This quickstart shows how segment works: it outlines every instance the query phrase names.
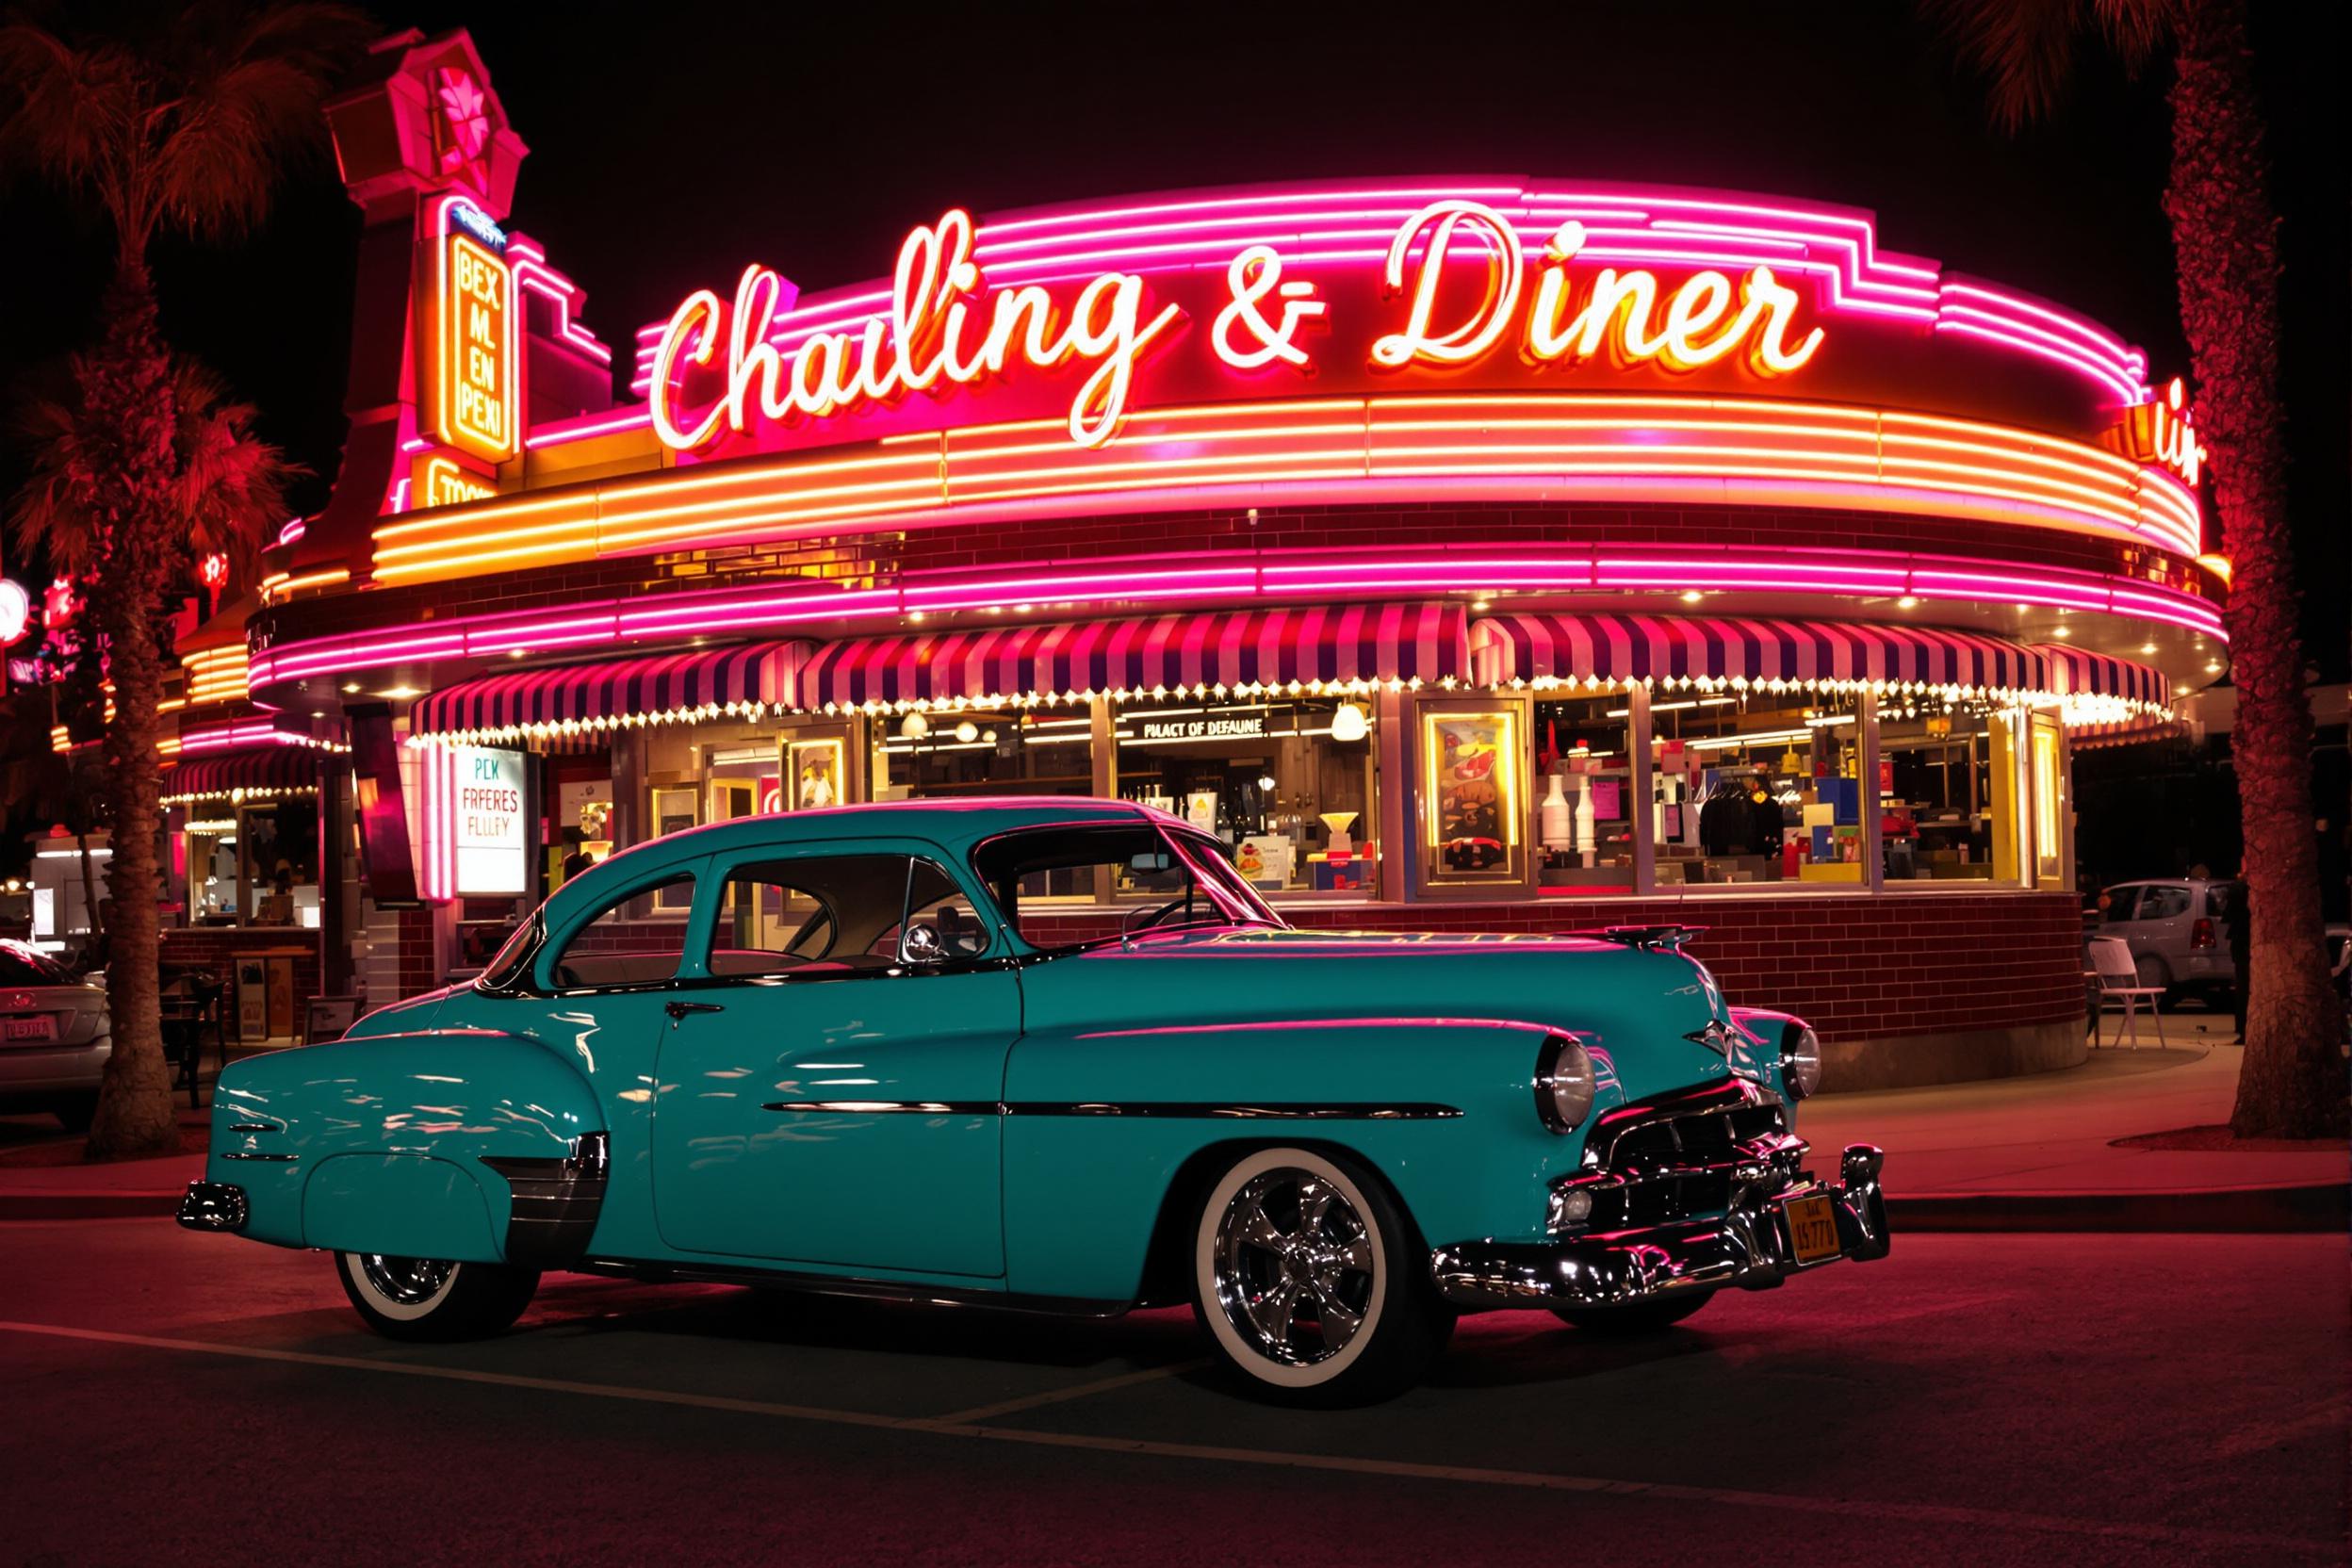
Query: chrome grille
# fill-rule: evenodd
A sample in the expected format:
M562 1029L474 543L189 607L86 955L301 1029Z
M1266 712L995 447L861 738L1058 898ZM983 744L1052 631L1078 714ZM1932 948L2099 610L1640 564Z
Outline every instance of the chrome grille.
M1718 1217L1731 1208L1738 1188L1793 1172L1806 1147L1788 1133L1786 1108L1775 1096L1741 1079L1674 1092L1608 1113L1594 1124L1578 1171L1553 1185L1553 1229L1595 1233ZM1580 1193L1591 1206L1580 1218L1571 1214L1567 1195Z

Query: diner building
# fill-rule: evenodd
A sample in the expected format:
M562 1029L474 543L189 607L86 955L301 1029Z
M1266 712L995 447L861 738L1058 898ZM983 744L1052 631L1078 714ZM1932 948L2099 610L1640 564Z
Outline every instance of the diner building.
M1147 801L1200 825L1297 924L1494 935L1679 923L1736 1002L1800 1011L1821 1031L1832 1088L1991 1076L2080 1060L2085 1036L2069 776L2075 752L2165 733L2176 698L2221 675L2227 563L2206 552L2193 411L2181 384L2075 309L1886 245L1870 212L1764 195L1628 183L1620 172L1273 182L991 214L920 213L864 279L791 281L792 257L745 253L724 195L678 243L706 283L662 319L605 330L513 199L524 150L466 36L394 39L331 116L343 174L364 214L346 449L330 503L285 529L248 592L183 648L189 696L170 783L180 942L307 952L301 982L381 1002L465 973L533 902L598 858L694 824L869 801L1059 793ZM1095 880L1058 889L1071 933L1109 931L1141 890Z

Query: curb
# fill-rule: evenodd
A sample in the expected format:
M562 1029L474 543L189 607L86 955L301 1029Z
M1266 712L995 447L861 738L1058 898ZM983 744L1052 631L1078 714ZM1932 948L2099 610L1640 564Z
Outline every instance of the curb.
M2344 1183L2234 1188L2102 1193L1982 1193L1886 1199L1890 1221L1896 1233L2043 1232L2048 1233L2344 1233L2352 1224L2352 1194Z

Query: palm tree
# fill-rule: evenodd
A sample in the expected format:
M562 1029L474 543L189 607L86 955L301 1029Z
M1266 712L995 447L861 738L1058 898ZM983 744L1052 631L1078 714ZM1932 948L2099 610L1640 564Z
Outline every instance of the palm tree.
M252 411L228 401L203 373L173 361L161 335L147 256L152 240L167 231L218 239L245 232L265 215L277 177L295 156L323 145L321 106L335 69L367 35L365 17L342 6L295 3L241 8L215 1L186 8L137 4L67 11L60 25L22 19L0 27L0 166L44 175L88 202L110 225L117 250L97 345L74 360L75 394L41 414L50 437L33 452L40 468L17 501L18 529L88 587L93 657L104 657L116 708L103 744L114 850L109 875L114 915L107 981L115 1046L89 1150L92 1159L171 1152L178 1145L158 1030L158 713L176 589L192 579L197 553L251 541L262 522L280 519L278 454L252 437Z
M2197 387L2198 430L2211 451L2212 492L2233 571L2227 618L2238 703L2231 747L2243 810L2245 872L2252 926L2246 1046L2231 1125L2238 1136L2344 1137L2348 1125L2340 1011L2328 982L2321 935L2311 768L2313 724L2304 691L2295 567L2285 501L2285 454L2278 383L2278 251L2262 120L2254 90L2245 0L1925 0L1962 56L1989 73L1995 118L2012 130L2052 107L2082 34L2096 33L2135 68L2170 44L2175 74L2168 94L2174 143L2164 207L2174 237L2181 318Z

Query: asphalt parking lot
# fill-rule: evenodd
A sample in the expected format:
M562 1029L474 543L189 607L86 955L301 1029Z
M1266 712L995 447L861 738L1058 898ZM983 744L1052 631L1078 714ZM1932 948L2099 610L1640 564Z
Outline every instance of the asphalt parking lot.
M688 1562L877 1560L1234 1563L1612 1560L2107 1562L2342 1560L2347 1450L2344 1241L2333 1236L1903 1235L1885 1263L1837 1266L1772 1293L1723 1296L1679 1331L1631 1345L1586 1338L1536 1313L1467 1318L1429 1384L1384 1407L1336 1413L1283 1413L1239 1400L1209 1371L1187 1314L1160 1312L1096 1324L553 1276L516 1332L472 1346L396 1347L361 1331L323 1258L182 1232L160 1219L0 1225L0 1380L11 1393L0 1449L12 1561Z

